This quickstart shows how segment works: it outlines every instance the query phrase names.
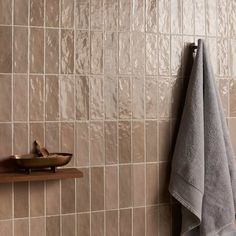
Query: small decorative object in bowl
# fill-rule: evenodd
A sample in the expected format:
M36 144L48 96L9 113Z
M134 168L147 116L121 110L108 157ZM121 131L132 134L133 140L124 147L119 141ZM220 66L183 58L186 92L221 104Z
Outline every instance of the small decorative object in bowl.
M31 173L31 169L32 170L52 169L50 170L55 173L56 171L56 167L63 166L69 163L72 157L72 154L68 153L49 153L47 149L41 146L38 141L34 141L34 150L32 154L16 155L13 157L19 169L23 169L29 174Z

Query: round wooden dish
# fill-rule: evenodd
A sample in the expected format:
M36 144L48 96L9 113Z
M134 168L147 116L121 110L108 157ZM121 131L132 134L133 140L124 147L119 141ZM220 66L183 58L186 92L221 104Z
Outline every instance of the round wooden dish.
M15 155L14 157L13 157L17 165L20 169L24 169L29 175L31 171L33 169L41 170L43 169L50 168L52 172L56 173L56 167L63 166L69 163L72 157L72 153L50 153L49 155L45 156L34 154Z

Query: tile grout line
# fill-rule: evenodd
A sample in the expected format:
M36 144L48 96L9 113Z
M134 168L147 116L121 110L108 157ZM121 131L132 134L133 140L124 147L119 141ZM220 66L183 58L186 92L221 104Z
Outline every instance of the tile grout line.
M134 205L133 200L134 200L133 181L133 139L132 135L133 129L133 115L134 117L133 110L133 89L134 85L133 68L132 60L133 55L132 50L132 42L133 18L134 4L135 2L134 1L130 1L130 7L131 9L129 19L130 23L129 28L129 52L130 58L129 56L130 64L130 75L129 75L131 86L130 90L131 94L131 99L130 97L131 103L131 110L130 117L128 122L130 123L130 149L131 147L130 154L130 163L127 163L129 168L130 174L130 184L131 182L130 191L130 195L131 223L131 235L134 236L134 211L133 209Z
M105 158L105 119L106 115L105 96L105 33L106 35L105 28L105 0L102 0L102 57L103 55L102 61L103 65L102 74L102 102L103 116L102 121L103 143L102 152L103 158L102 156L103 162L102 166L103 172L103 206L104 210L103 219L104 219L103 226L104 230L103 231L104 236L106 235L106 210L106 202L105 193L106 181L106 177L105 172L106 174L106 168L105 163L106 165Z
M59 149L61 152L61 145L62 147L61 140L61 123L62 119L61 114L61 77L61 65L62 67L61 60L61 54L62 41L61 37L62 33L61 25L62 13L62 1L64 0L59 0L59 11L58 16L59 34L59 45L58 43L59 49L59 61L58 59L59 73L58 79L59 85L59 92L58 90L59 96L59 133ZM59 234L62 235L62 224L61 220L62 210L62 196L61 198L62 191L61 180L58 180L59 184L59 192L60 196L59 199L59 210L60 216L59 218L60 230Z
M30 107L29 109L30 101L30 75L29 77L30 71L30 64L31 66L30 59L30 50L31 44L30 40L31 34L30 24L31 6L31 0L29 0L28 3L28 10L27 8L28 16L28 24L27 28L28 36L28 42L27 63L28 61L27 70L27 74L28 72L27 79L27 120L28 126L27 124L28 130L28 152L30 149L30 134L31 126L29 125L30 117ZM30 187L28 183L28 196L29 202L28 201L29 210L29 214L30 212ZM30 229L30 221L29 224L29 235L31 234Z
M11 151L13 155L14 149L14 137L13 122L14 116L13 112L14 112L13 106L14 102L14 89L13 91L14 81L13 75L14 67L14 25L13 27L14 21L14 0L11 1L12 6L11 13L12 14L11 18L12 26L11 25L12 31L12 35L11 33L12 38L11 47L12 53L12 57L11 64L12 62L11 75L11 112L11 123L12 121L11 128L11 140L12 142L11 147ZM12 200L11 198L12 204L12 235L14 236L14 225L15 223L14 216L15 218L14 213L15 209L14 208L14 187L14 182L11 183L11 188Z
M117 235L120 236L120 172L119 147L119 113L120 109L119 98L120 94L119 93L119 83L120 79L119 74L119 31L118 33L119 28L119 24L120 8L120 0L116 0L117 4L117 20L116 25L117 43L116 47L117 53L117 63L116 67L117 71L117 111L116 130L116 146L117 150L116 151L117 175L117 217L118 217L117 222L118 223L117 230Z
M76 120L77 106L76 101L77 103L77 88L76 83L77 85L76 75L75 70L76 72L76 52L77 54L76 47L77 33L76 28L76 24L75 20L76 14L77 1L75 0L73 0L73 13L74 17L73 18L73 27L74 25L73 35L74 41L73 48L74 56L73 54L74 66L73 71L74 71L73 75L74 79L74 120L73 124L74 128L73 132L74 137L73 138L74 142L73 151L73 157L74 161L73 166L76 167L77 167L77 160L78 158L76 150L77 144L77 129ZM74 179L74 183L75 193L74 198L75 196L75 208L74 210L75 214L75 218L74 219L75 223L74 230L75 236L77 236L77 214L77 179Z
M170 1L169 15L170 13L170 23L169 40L169 60L168 58L169 64L169 70L168 72L170 77L172 75L172 42L173 38L172 31L172 5ZM159 186L160 186L160 166L159 164L157 165ZM172 226L172 213L170 216L170 234L171 236ZM169 95L168 100L168 101L170 107L170 103L171 99ZM169 118L171 115L170 108L168 112ZM169 119L165 121L168 122L168 125L170 128ZM158 217L159 224L158 225L160 226L160 221L160 217ZM168 83L170 83L170 78L169 76L168 79ZM159 227L158 226L159 233L160 235L160 227ZM160 208L159 207L158 211L160 215ZM159 125L159 130L157 131L160 131L160 122ZM170 137L170 129L169 131L169 139ZM160 197L160 191L159 194L159 199ZM171 207L170 210L171 212ZM169 87L168 89L170 89ZM159 141L160 143L160 140ZM160 159L160 156L159 157ZM159 200L160 202L160 199Z
M48 0L43 0L44 8L44 44L44 59L43 57L44 64L43 62L44 69L43 67L44 73L44 77L43 84L44 82L43 92L44 90L43 96L44 100L43 109L44 129L44 147L45 147L47 143L46 140L46 104L46 47L47 37L46 20L46 5ZM44 208L44 232L46 236L46 181L43 181L43 186ZM29 235L31 236L31 234Z
M89 112L88 129L88 133L89 145L88 143L89 148L88 152L89 160L89 167L88 171L89 179L89 235L91 236L92 230L92 216L91 212L92 206L91 208L92 199L91 192L92 194L91 185L91 146L91 1L93 0L88 0L89 6L89 10L88 8L89 14L88 30L89 44L89 80L88 78L89 84Z
M147 211L146 204L147 200L146 191L146 180L147 182L146 173L147 164L146 147L146 128L145 123L147 115L146 100L147 100L146 91L147 93L146 86L147 79L146 81L146 70L147 70L146 66L146 62L147 44L147 31L146 33L147 25L147 1L144 1L144 42L145 40L144 47L144 82L143 86L144 92L143 94L144 98L143 97L144 105L143 103L144 115L143 127L144 133L143 135L144 137L143 143L144 147L144 154L143 152L144 158L144 162L143 166L144 170L144 194L144 206L145 204L144 211L144 221L145 219L144 228L144 236L148 235L147 234ZM157 40L157 37L154 38Z

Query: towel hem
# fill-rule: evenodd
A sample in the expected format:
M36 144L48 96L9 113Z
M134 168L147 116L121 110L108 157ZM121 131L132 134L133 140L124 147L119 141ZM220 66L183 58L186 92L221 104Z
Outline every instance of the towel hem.
M193 213L201 220L201 213L202 205L203 193L197 188L187 181L181 176L179 174L175 173L172 172L171 180L170 183L169 188L169 192L188 209Z

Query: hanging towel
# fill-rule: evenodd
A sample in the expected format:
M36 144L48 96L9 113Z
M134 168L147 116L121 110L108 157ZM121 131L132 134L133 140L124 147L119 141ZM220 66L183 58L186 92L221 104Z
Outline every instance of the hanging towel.
M173 156L169 190L172 196L180 202L182 206L182 236L227 236L236 235L236 230L234 224L236 204L236 168L232 146L230 142L229 134L219 96L216 86L212 68L206 46L203 40L198 40L198 51L193 66L188 86L186 98L177 138Z

